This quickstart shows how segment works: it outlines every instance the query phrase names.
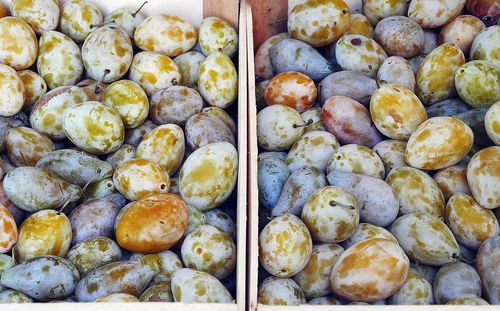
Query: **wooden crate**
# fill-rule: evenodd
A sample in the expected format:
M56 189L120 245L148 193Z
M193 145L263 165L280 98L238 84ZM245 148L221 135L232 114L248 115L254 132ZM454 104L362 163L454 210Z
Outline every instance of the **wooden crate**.
M32 310L41 311L48 310L52 311L83 310L105 311L112 310L128 310L155 311L159 310L180 311L196 309L198 311L241 311L245 309L246 287L246 230L247 218L246 214L247 190L247 79L246 14L244 8L240 8L240 0L150 0L141 12L148 16L153 14L166 13L181 16L198 28L204 17L215 16L220 17L228 21L239 30L239 54L235 64L238 68L239 82L238 100L237 109L230 108L234 112L233 116L238 125L238 150L239 158L238 181L235 189L236 195L235 205L237 218L236 222L237 228L236 243L237 247L236 281L237 285L235 303L229 304L195 304L173 303L80 303L20 304L0 304L0 311L23 311ZM100 8L104 16L114 10L120 8L137 8L145 1L141 0L87 0ZM0 0L8 8L11 0ZM61 4L69 0L60 0Z
M249 152L248 165L248 241L247 308L251 311L257 310L262 311L304 311L349 310L364 310L381 309L385 311L395 311L403 309L410 311L434 311L441 310L454 311L477 310L500 311L500 306L471 306L449 305L407 306L389 305L384 306L358 305L330 306L313 305L283 306L262 305L257 303L259 264L258 256L259 216L259 206L257 180L257 160L258 156L257 133L257 110L255 90L255 73L254 54L261 43L273 35L287 31L287 16L293 7L304 0L247 0L241 6L246 8L248 63L248 139Z

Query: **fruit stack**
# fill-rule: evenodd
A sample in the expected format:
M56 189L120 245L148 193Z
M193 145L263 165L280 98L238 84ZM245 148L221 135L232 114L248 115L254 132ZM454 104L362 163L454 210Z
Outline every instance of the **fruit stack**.
M147 17L142 13L140 3L134 8L119 8L105 17L95 3L82 0L11 0L10 11L1 6L0 31L0 284L0 303L19 302L71 301L82 302L98 301L233 302L234 288L236 255L235 234L235 196L231 195L237 181L238 165L235 118L238 89L238 75L232 59L237 55L238 33L232 25L220 18L206 17L197 30L182 17L158 12Z
M392 0L302 0L290 11L287 22L288 32L275 35L260 45L255 55L257 114L258 171L257 178L260 232L258 244L260 265L258 295L258 303L283 305L314 304L500 304L500 296L500 27L498 23L500 8L498 1L476 0Z

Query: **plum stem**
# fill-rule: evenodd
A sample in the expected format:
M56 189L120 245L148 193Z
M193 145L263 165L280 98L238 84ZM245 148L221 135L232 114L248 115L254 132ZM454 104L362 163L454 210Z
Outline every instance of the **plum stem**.
M78 199L80 199L81 198L88 187L94 180L94 178L91 178L84 186L81 190L79 196L78 194ZM65 213L64 212L65 208L67 207L70 202L75 201L71 199L68 199L64 204L57 212L59 214Z
M132 15L132 17L134 17L135 19L136 16L148 2L149 1L145 1Z
M467 259L464 255L460 253L461 254L453 254L452 256L454 260L455 261L459 261L464 262L470 265L474 265L474 261L471 261Z
M301 125L295 124L294 123L293 128L295 128L306 127L312 124L314 122L312 121L314 120L310 119L305 123Z
M83 194L91 183L94 182L95 179L93 178L91 178L84 186L81 191L82 195ZM98 170L100 170L99 168Z
M230 41L226 42L224 46L217 49L219 53L220 52L223 52L229 45L234 43L234 40L228 40Z
M354 210L356 209L355 206L343 204L343 203L337 201L331 200L329 203L330 206L335 207L333 206L338 206L349 209L350 210Z
M69 205L69 203L73 201L70 199L68 199L64 204L57 212L58 215L63 214L64 214L64 212L65 208Z
M105 69L103 74L100 80L98 81L97 82L95 86L94 91L95 94L99 94L101 91L101 84L105 78L110 72L110 70L109 69Z
M109 20L111 21L100 23L102 24L94 24L89 27L92 28L97 28L95 27L99 28L103 26L105 26L110 24L114 24L117 22L114 20Z

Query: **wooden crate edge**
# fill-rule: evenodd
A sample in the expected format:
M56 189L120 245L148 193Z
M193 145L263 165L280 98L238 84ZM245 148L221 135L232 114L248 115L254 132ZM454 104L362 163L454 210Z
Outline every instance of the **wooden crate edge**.
M406 311L487 311L500 310L500 306L486 305L479 305L481 306L473 305L310 305L288 306L275 306L258 304L257 310L262 311L352 311L356 310L365 311L399 311L403 309Z
M175 303L164 303L164 302L148 303L138 302L134 303L126 302L124 303L49 303L7 304L0 304L0 309L3 311L65 311L69 310L76 311L86 311L90 310L95 311L114 311L118 310L123 311L135 311L139 309L142 311L160 311L164 310L173 311L191 311L195 309L198 311L234 311L238 310L238 306L235 304L219 304L199 303L195 304Z
M258 153L256 128L257 126L257 117L255 91L254 49L253 16L252 7L250 1L244 2L247 9L246 15L247 27L248 69L248 132L249 164L248 162L249 172L248 177L249 181L248 196L248 215L249 219L248 242L248 261L247 304L248 310L253 311L257 308L258 264L258 199L257 176L257 153Z
M239 77L238 92L238 150L239 158L238 179L237 200L238 204L237 209L237 248L237 287L236 291L237 295L236 299L239 311L245 310L246 301L246 280L247 254L246 249L247 241L246 237L247 225L247 204L248 200L247 191L247 162L248 164L247 149L248 129L247 125L248 115L247 111L248 103L248 93L247 86L248 82L247 65L248 61L247 56L247 50L246 12L244 7L239 5L239 44L238 73Z

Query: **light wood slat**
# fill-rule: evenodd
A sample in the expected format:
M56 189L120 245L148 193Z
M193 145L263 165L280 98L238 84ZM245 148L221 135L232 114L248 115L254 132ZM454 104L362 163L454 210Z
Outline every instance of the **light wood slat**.
M203 13L204 17L215 16L222 18L230 22L233 26L238 27L239 5L239 0L204 0L203 7ZM191 0L183 0L188 2Z
M249 8L249 2L247 2L247 15L246 17L248 42L247 44L248 50L248 122L249 128L248 133L249 155L249 166L248 176L249 180L248 197L248 215L249 219L248 242L248 254L247 258L248 264L248 272L247 276L248 280L248 310L254 311L257 306L257 294L258 272L258 194L257 181L257 157L258 151L256 129L257 125L256 116L255 82L254 48L253 38L255 38L255 34L253 30L252 12Z
M69 310L74 311L159 311L237 311L238 309L237 304L195 304L173 303L132 303L52 303L4 304L0 304L0 311L67 311Z
M246 269L247 251L246 247L247 237L247 165L247 154L248 147L247 134L248 129L247 122L247 107L248 91L247 86L248 82L247 65L247 42L246 19L246 12L244 8L240 11L239 26L239 47L238 72L239 76L238 103L238 138L239 166L238 175L237 202L238 200L237 212L238 216L237 221L237 274L237 291L238 311L245 311L246 287Z

